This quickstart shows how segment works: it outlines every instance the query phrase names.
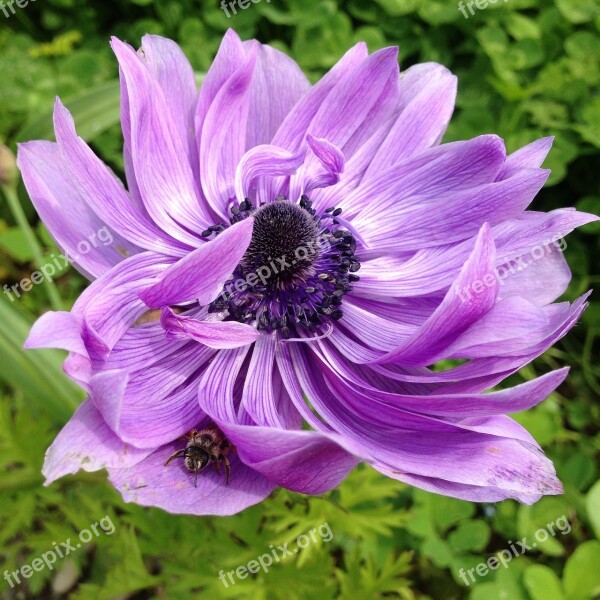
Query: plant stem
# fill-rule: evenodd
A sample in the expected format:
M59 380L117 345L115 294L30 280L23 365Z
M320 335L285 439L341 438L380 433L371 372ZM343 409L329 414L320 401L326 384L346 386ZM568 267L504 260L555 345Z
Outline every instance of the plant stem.
M28 221L18 198L17 192L15 187L6 185L1 187L5 196L14 219L26 238L27 242L34 257L34 261L37 267L40 268L44 265L42 251L37 239ZM62 302L56 287L53 282L44 277L43 284L48 295L48 298L53 309L58 311L62 310Z

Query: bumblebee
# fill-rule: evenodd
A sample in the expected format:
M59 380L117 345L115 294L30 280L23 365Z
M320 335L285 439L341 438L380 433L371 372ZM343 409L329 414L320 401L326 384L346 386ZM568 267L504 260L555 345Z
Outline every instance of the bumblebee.
M194 429L186 436L187 442L186 447L173 453L166 462L165 466L175 459L182 457L186 468L195 475L194 480L194 486L197 487L197 477L199 472L203 470L212 462L219 475L221 463L223 463L226 477L226 485L228 484L230 475L230 463L226 455L232 446L221 431L215 425L211 425L199 431Z

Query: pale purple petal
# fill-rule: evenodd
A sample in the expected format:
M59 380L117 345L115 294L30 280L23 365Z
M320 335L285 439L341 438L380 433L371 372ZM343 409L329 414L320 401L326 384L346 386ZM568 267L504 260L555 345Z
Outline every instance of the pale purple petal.
M275 364L277 341L273 335L262 334L253 348L247 376L245 381L241 401L243 408L257 425L273 427L281 429L296 429L301 427L301 417L293 406L292 401L283 385L281 385L280 376Z
M340 174L343 173L345 165L345 159L344 155L339 148L325 139L316 138L308 133L307 142L314 155L320 162L319 166L315 165L312 171L306 173L306 180L302 191L306 194L310 194L315 189L334 185L340 180ZM293 190L289 193L293 199L298 195Z
M141 291L155 281L160 274L172 263L172 259L148 252L145 252L125 260L86 289L75 303L72 311L83 320L83 336L89 351L94 353L97 358L105 357L127 330L147 311L147 307L139 296Z
M173 41L157 35L145 35L142 39L141 53L150 71L157 81L164 95L169 112L176 131L189 158L190 166L198 179L198 149L194 129L194 117L198 94L193 69L180 47Z
M246 465L278 485L294 491L306 494L321 494L339 485L360 460L336 443L336 435L307 431L289 431L269 427L249 426L219 423L221 428L235 445L240 458Z
M250 106L249 102L252 92L252 83L259 47L256 43L248 52L246 59L240 64L238 68L221 87L209 108L203 123L200 141L200 175L203 192L216 215L226 221L228 204L235 196L235 176L237 167L246 150L246 131Z
M456 77L442 66L434 63L427 63L412 67L402 74L399 85L402 109L396 121L389 131L388 135L376 153L365 175L368 178L404 159L439 143L446 129L454 109L457 83Z
M129 372L122 369L102 371L94 375L90 382L91 398L107 423L120 438L133 446L141 448L155 448L183 435L198 424L205 416L197 402L198 387L201 376L209 360L215 356L215 351L199 344L191 343L174 352L167 358L146 369Z
M76 185L81 196L99 218L126 239L146 249L168 254L181 255L185 252L185 247L162 232L141 208L133 202L117 178L76 133L72 116L58 98L55 104L54 123L58 146L66 168Z
M44 465L42 472L46 479L46 485L65 475L75 473L81 469L90 472L110 467L121 468L132 466L144 459L150 452L134 448L126 444L115 435L106 424L90 400L86 400L77 410L71 419L58 435L46 453Z
M155 506L172 513L200 515L218 515L222 516L235 514L265 499L275 487L274 483L247 466L234 454L231 458L231 475L229 484L225 486L225 477L223 473L217 474L214 469L208 468L197 476L197 486L194 485L194 477L185 468L181 461L171 463L165 467L165 463L174 452L185 446L184 440L161 447L144 460L131 467L122 469L114 468L109 469L110 481L122 495L124 500L144 506Z
M280 126L290 111L310 88L310 83L295 61L280 51L265 45L260 45L253 80L249 114L246 137L246 150L262 144L269 144ZM244 42L245 48L250 52L252 42Z
M149 214L159 227L175 239L194 247L200 245L199 237L189 232L200 232L213 222L213 218L201 201L192 170L184 146L172 120L163 91L143 60L133 49L114 37L112 47L118 59L126 85L130 115L131 139L131 155L137 183L143 201Z
M472 286L475 281L481 281L492 269L495 262L495 247L489 228L486 224L478 234L473 251L453 285L436 311L412 336L378 362L397 362L419 366L430 364L431 359L457 336L489 311L495 302L498 292L499 285L496 279L474 298L464 301L459 292Z
M205 243L169 268L158 282L140 293L140 298L151 308L160 308L189 301L197 301L201 304L207 304L216 298L233 271L243 256L250 242L253 224L253 219L249 218L230 227L210 242Z
M256 341L262 335L255 328L238 322L216 321L203 321L189 317L175 314L169 307L162 311L161 323L166 333L167 339L178 340L192 339L214 349L231 349L250 344Z
M252 148L241 159L236 170L235 181L235 189L237 200L241 202L251 195L251 191L255 188L262 178L269 180L275 177L290 175L296 172L305 160L306 149L294 154L275 146L263 145ZM266 203L275 199L261 193L258 197ZM259 188L264 190L264 185Z
M66 260L71 262L86 277L91 280L102 275L112 267L122 261L124 257L118 248L128 249L133 253L137 252L135 247L109 228L88 206L73 185L68 171L62 161L57 144L49 142L37 141L19 145L18 164L33 204L48 230L63 252ZM99 236L105 241L100 241Z

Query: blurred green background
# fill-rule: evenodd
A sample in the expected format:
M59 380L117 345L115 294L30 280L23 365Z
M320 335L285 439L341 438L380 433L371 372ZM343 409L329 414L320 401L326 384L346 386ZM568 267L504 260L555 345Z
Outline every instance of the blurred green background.
M518 417L553 459L566 491L565 496L545 498L530 508L511 501L493 505L478 505L431 495L386 479L366 467L357 468L339 489L322 497L307 498L280 490L260 505L232 518L188 518L125 504L106 482L105 473L75 475L44 489L40 473L44 452L82 397L61 372L62 353L48 351L24 352L20 349L33 318L53 307L69 308L86 283L73 269L66 269L52 286L37 286L12 304L0 294L0 594L2 598L143 599L151 598L358 599L583 600L600 597L599 348L600 302L596 293L581 323L555 348L508 382L512 384L567 364L573 367L567 382L542 405ZM163 34L180 43L199 75L208 69L226 27L279 47L294 58L315 81L354 43L365 39L371 50L398 44L403 67L429 60L443 63L459 76L458 106L446 141L494 132L504 137L510 151L539 137L555 134L556 144L546 164L554 173L532 208L540 211L569 206L600 214L600 0L502 0L465 19L454 0L263 0L227 19L214 0L36 0L7 18L0 12L0 140L14 150L18 141L52 137L50 109L59 94L74 114L79 131L117 172L122 173L116 62L107 43L111 34L138 45L143 33ZM37 261L58 251L37 217L21 185L17 196L0 193L0 285L12 284L31 274ZM466 588L457 571L472 566L565 515L573 527L567 535L560 534ZM83 548L12 588L1 576L5 569L13 571L107 515L115 525L113 535L99 535ZM569 235L566 255L573 272L569 301L600 282L598 223ZM217 576L264 553L328 522L334 539L315 542L270 569L225 588Z

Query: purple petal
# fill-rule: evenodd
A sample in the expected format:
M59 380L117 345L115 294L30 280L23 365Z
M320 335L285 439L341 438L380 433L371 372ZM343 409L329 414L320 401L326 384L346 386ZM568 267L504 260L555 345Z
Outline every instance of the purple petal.
M180 260L167 270L159 282L141 292L139 297L151 308L160 308L195 300L204 305L215 299L243 256L250 243L254 218L248 218L226 229L213 240L204 244L199 248Z
M363 124L370 111L380 99L380 95L383 91L391 78L398 78L398 49L393 47L380 50L367 58L354 70L346 72L336 86L335 92L325 98L308 127L307 132L318 138L325 138L343 151L345 144Z
M378 362L396 362L418 366L431 364L431 359L456 337L490 310L496 300L499 285L496 279L477 296L464 301L461 295L462 290L472 288L474 282L482 281L492 270L495 263L495 248L489 227L484 225L477 237L473 251L462 269L460 274L440 305L429 319L408 339Z
M240 459L247 465L281 487L304 494L321 494L339 485L359 461L336 442L338 436L309 431L291 431L267 427L238 425L227 423L219 423L220 427L235 446Z
M308 133L307 142L314 155L320 161L320 169L314 169L309 173L306 174L307 179L304 184L303 192L307 194L317 188L335 185L340 180L340 174L344 171L345 161L344 155L338 147L324 139L316 138ZM299 196L292 190L289 195L293 198Z
M503 489L508 497L519 499L546 494L561 493L562 489L551 462L545 457L536 445L515 439L468 430L440 420L429 420L427 428L422 418L416 431L410 431L410 424L407 429L382 425L375 428L347 408L348 395L340 396L339 389L334 393L313 374L315 365L299 360L295 364L299 379L314 409L331 424L344 439L352 439L361 449L363 458L380 470L384 469L389 476L408 474L426 477L443 479L460 484ZM406 420L417 419L417 415L408 415Z
M393 426L406 429L410 427L410 418L420 415L454 419L452 425L458 427L467 426L471 419L515 413L530 409L544 400L565 380L569 370L565 368L551 372L543 376L511 388L484 394L446 394L410 395L386 392L373 388L361 389L352 383L343 381L335 375L326 374L331 389L337 391L350 407L363 419L377 426ZM416 430L421 426L417 423Z
M71 175L64 167L57 145L51 142L35 141L19 145L18 163L25 184L32 201L43 222L65 255L82 274L92 281L123 260L123 256L117 248L129 249L133 253L138 251L129 242L108 228L87 205L72 184ZM98 240L100 234L107 242Z
M498 179L505 179L510 177L520 170L525 169L539 168L543 163L551 148L555 137L546 137L538 140L519 149L508 156L505 163L504 167L498 175Z
M339 198L335 205L343 207L345 214L356 215L363 211L362 220L366 227L376 219L368 220L369 213L376 207L377 212L389 210L401 202L403 207L419 204L423 198L434 198L462 191L469 191L478 186L492 183L503 166L506 156L504 142L495 135L486 135L464 142L456 142L436 147L404 160L381 172L377 176L365 181L345 198Z
M192 318L175 314L169 307L162 311L161 323L166 332L167 338L172 340L177 339L181 340L192 339L214 349L231 349L250 344L256 341L261 335L259 331L249 325L232 321L202 321Z
M571 280L571 272L563 253L551 242L545 246L533 246L535 254L529 253L521 257L519 261L514 261L504 265L502 271L502 286L499 292L499 299L521 296L530 299L534 303L541 306L549 304L557 299L566 291ZM539 259L539 249L545 254ZM527 265L524 269L521 265ZM500 273L500 266L497 273Z
M108 427L90 400L86 400L77 410L71 419L58 435L46 453L45 462L42 472L46 479L46 485L65 475L75 473L81 469L91 472L110 467L119 468L129 467L138 463L148 455L150 451L134 448L122 442Z
M485 221L494 226L508 219L519 217L548 179L549 171L522 170L512 178L488 184L469 190L439 195L418 195L404 200L400 197L396 204L385 209L365 211L352 222L361 232L367 244L381 251L404 251L461 241L473 235Z
M193 247L197 247L200 243L199 236L189 232L201 232L215 220L201 202L185 148L174 124L163 91L147 66L133 49L114 37L112 47L119 61L121 72L126 84L130 114L131 140L131 156L138 187L147 210L158 226L172 237Z
M354 335L362 342L371 347L385 351L390 351L406 340L417 330L416 326L397 324L379 315L375 312L363 309L349 299L344 302L343 317L339 323Z
M233 389L246 353L238 351L230 351L226 358L223 351L209 367L199 390L199 400L201 408L212 417L233 444L242 461L277 484L296 491L313 494L321 493L337 485L359 461L347 450L353 447L350 441L346 443L336 436L316 432L283 430L276 428L240 424L233 403ZM264 345L257 360L269 360L267 355L272 356L272 349ZM245 399L251 401L249 395L254 392L248 391ZM219 400L215 401L215 395L219 395Z
M148 368L131 371L120 369L100 372L94 375L90 384L92 400L111 429L124 441L138 448L155 448L177 438L199 424L205 416L197 402L199 380L208 362L215 354L214 350L191 342Z
M252 91L246 139L246 150L262 144L269 144L287 115L300 99L310 88L310 83L299 67L296 62L283 53L266 45L260 45L252 87ZM250 50L252 42L245 42L244 46Z
M324 102L332 93L338 84L352 73L356 73L358 68L368 58L368 52L365 43L359 43L349 50L323 78L309 90L289 113L273 138L272 144L285 148L292 152L297 152L301 147L310 124ZM333 102L335 94L331 96Z
M237 198L240 202L251 196L251 192L261 178L273 178L279 176L285 176L295 173L304 161L306 151L300 151L296 155L275 146L262 145L253 148L244 155L237 166L235 180L235 189ZM266 202L275 199L258 193L258 198Z
M442 66L434 63L426 63L412 67L402 74L400 81L400 96L402 108L399 116L375 155L364 177L368 178L404 159L439 143L447 127L453 112L456 95L457 79L452 73Z
M139 296L141 290L155 282L158 275L164 272L171 262L169 259L149 252L145 252L125 260L86 289L75 303L72 311L83 319L83 334L88 350L98 358L105 356L115 345L124 333L147 311L147 307Z
M493 503L513 498L525 504L531 505L538 501L543 494L539 492L526 493L522 492L515 493L510 490L492 486L481 486L462 484L437 478L419 476L390 470L389 467L374 463L373 467L388 477L395 479L430 492L472 502ZM563 490L560 483L557 479L553 484L552 491L542 493L561 494Z
M362 296L403 297L420 296L444 289L454 280L472 249L472 241L420 250L410 258L386 256L362 262L360 280L355 284L353 293ZM546 250L546 246L568 234L575 228L597 219L597 217L569 209L563 209L545 213L526 212L520 219L509 220L492 228L497 249L496 268L504 273L503 265L524 255L541 246ZM564 284L566 273L561 261L555 258L547 262L540 260L540 276L546 280L547 289L538 299L542 304ZM501 297L508 297L514 288L512 278L519 273L508 270L501 291ZM525 296L530 286L539 287L524 271L521 279ZM531 268L531 273L536 273L537 264ZM550 282L551 277L556 277L556 281Z
M498 301L492 309L451 344L444 352L444 357L461 357L478 358L490 356L513 356L526 350L539 340L549 336L557 329L563 318L564 312L558 309L559 305L540 307L519 296L515 296ZM505 323L511 323L511 327L507 328Z
M244 409L256 424L262 426L268 426L281 429L299 429L301 425L301 417L295 409L282 381L279 373L275 366L275 356L277 341L273 336L262 334L254 345L246 379L245 379L241 403Z
M206 414L212 417L215 421L233 423L238 422L238 410L234 398L237 380L250 347L245 346L236 349L219 351L203 374L198 387L198 394L199 404Z
M235 189L234 185L236 169L246 150L246 133L252 88L252 83L259 48L257 42L249 51L246 58L235 72L221 87L209 109L203 124L200 140L200 173L203 190L209 204L220 219L227 220L227 208L231 199L235 197Z
M81 138L77 136L72 116L57 97L54 113L54 123L58 146L66 169L76 184L81 196L100 219L125 238L141 247L163 253L181 255L185 252L184 247L161 231L141 208L131 200L121 183Z
M182 461L175 461L165 467L165 463L172 454L185 446L185 441L180 441L161 447L144 460L133 466L124 469L114 468L109 469L110 481L119 491L126 502L132 502L144 506L155 506L172 513L202 515L232 515L264 500L276 486L272 482L242 463L237 456L231 454L231 477L227 486L223 472L219 475L209 467L197 476L197 488L194 484L194 477L184 466Z
M387 103L383 103L387 109L383 114L379 114L383 99L391 93L390 86L397 92L398 67L397 48L386 48L375 53L367 58L355 69L344 74L331 94L326 97L308 126L306 132L317 138L325 139L347 155L346 146L350 141L354 147L362 145L374 132L378 125L389 117L390 109ZM290 189L293 198L304 183L319 166L319 158L313 155L309 157L297 175L291 178ZM365 127L367 132L361 132ZM357 135L360 139L357 144Z
M198 95L193 69L180 47L173 41L157 35L145 35L142 39L141 52L149 70L157 81L165 97L166 105L170 112L171 119L181 143L189 158L190 165L199 182L198 149L194 129L194 116Z
M373 465L390 476L407 474L440 479L461 484L503 490L505 498L513 498L526 503L531 503L544 495L560 494L564 491L551 462L534 446L520 441L468 432L458 435L437 433L435 441L419 432L405 435L400 439L390 440L390 445L395 450L387 453L384 449L381 459Z
M58 348L66 350L70 353L63 366L63 370L79 385L89 392L89 383L92 373L92 366L88 351L82 338L83 332L82 319L72 313L59 311L55 312L44 313L33 325L24 346L25 349L40 348Z
M69 312L59 311L50 311L43 314L33 325L24 346L25 349L40 348L58 348L83 355L87 355L87 351L81 336L82 330L81 319Z
M219 49L211 66L203 80L196 109L195 126L196 138L201 143L203 126L208 112L218 93L227 80L231 77L246 59L246 52L240 38L234 30L228 29L221 42Z

